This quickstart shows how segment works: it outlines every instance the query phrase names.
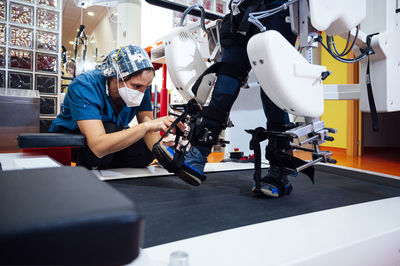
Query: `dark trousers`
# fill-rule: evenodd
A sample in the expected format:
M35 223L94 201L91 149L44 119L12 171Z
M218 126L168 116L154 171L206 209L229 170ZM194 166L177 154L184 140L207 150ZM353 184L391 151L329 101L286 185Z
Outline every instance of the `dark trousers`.
M217 79L209 106L218 108L223 110L226 112L230 112L233 104L237 98L239 93L240 87L239 81L235 78L227 75L220 74ZM267 119L267 128L270 130L282 131L283 125L289 123L289 119L288 114L273 103L261 88L260 94L263 106L263 109ZM224 48L221 61L240 65L249 71L251 68L247 53L247 43L238 43ZM263 24L266 26L267 30L278 30L290 43L294 44L296 40L296 35L292 33L290 24L285 22L285 17L289 15L289 11L284 11L276 14L263 20ZM202 122L201 126L212 130L215 134L219 134L222 130L222 126L219 122L205 117ZM211 150L211 145L196 145L203 155L207 156ZM287 141L278 142L282 148L286 148L289 145Z
M142 139L137 142L126 148L118 152L112 153L107 155L102 158L98 158L88 147L80 149L76 154L77 158L77 165L85 167L89 169L99 169L122 168L143 168L147 166L154 160L154 156L152 152L148 149L143 139ZM123 130L116 125L112 123L103 123L106 133L111 133Z

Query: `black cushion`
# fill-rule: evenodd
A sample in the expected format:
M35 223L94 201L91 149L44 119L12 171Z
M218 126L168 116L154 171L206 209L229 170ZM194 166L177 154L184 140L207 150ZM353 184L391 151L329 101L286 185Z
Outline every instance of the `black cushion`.
M86 139L84 135L78 134L54 133L22 133L17 137L18 143L19 148L39 148L60 147L86 147Z
M90 171L80 167L58 167L53 168L7 171L0 173L0 264L45 264L49 265L62 264L103 264L122 265L130 262L137 257L142 233L142 219L132 202L107 184L97 179Z

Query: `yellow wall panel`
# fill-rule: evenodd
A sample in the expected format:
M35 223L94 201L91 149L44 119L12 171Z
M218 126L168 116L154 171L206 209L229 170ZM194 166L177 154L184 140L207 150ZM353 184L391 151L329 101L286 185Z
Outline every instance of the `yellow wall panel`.
M325 100L325 111L321 118L321 120L325 122L326 127L334 128L338 129L338 134L330 134L335 140L331 142L326 142L321 146L333 147L338 148L342 148L346 149L347 147L347 105L347 101L343 100Z
M332 134L335 140L332 142L326 142L322 145L324 146L347 149L347 126L348 122L347 111L347 102L344 100L326 100L325 103L324 113L321 118L325 123L326 128L327 127L339 129L337 134ZM324 84L348 84L348 65L340 62L333 58L325 49L321 47L321 65L327 66L327 70L332 71L332 75L327 78L324 82ZM338 51L342 51L345 46L345 40L339 37L335 37L336 44ZM326 37L324 33L323 38L325 41Z

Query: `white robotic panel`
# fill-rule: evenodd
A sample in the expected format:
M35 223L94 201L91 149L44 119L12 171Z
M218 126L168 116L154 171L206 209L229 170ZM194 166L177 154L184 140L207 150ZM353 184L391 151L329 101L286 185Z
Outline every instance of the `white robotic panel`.
M400 18L400 13L395 10L399 8L399 1L389 0L367 0L367 18L361 23L361 30L367 34L373 34L379 32L379 35L374 36L372 40L372 44L375 54L370 56L370 64L371 80L376 108L378 112L387 112L400 111ZM361 86L360 105L361 111L370 111L369 107L366 84L366 72L367 60L363 60L360 65L360 82Z
M366 15L366 0L309 0L310 16L311 22L314 28L321 31L325 31L329 35L335 35L350 31L350 30L359 25ZM379 0L376 2L380 2L383 0Z
M249 58L251 65L256 77L262 88L274 103L282 109L292 114L301 116L318 117L322 115L324 111L324 98L321 77L322 72L326 71L326 67L322 66L309 64L305 58L277 31L270 30L254 36L250 39L247 48Z
M198 44L191 33L183 27L177 27L167 36L164 42L165 48L165 56L169 74L174 85L186 102L195 97L191 89L197 78L208 68L198 48ZM206 75L201 84L196 99L200 104L204 104L213 85L215 77L214 75Z

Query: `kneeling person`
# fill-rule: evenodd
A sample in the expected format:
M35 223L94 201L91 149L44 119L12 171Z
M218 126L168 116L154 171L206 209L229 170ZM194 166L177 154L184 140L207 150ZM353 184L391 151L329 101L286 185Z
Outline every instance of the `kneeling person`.
M160 137L158 133L161 130L166 130L175 119L168 116L153 120L151 101L151 94L147 87L151 85L155 72L147 54L141 47L129 45L110 52L103 62L101 68L83 73L73 80L68 89L64 102L61 107L61 112L51 125L49 132L68 133L82 133L86 137L88 148L81 149L77 155L77 165L81 165L91 169L101 169L125 167L146 167L154 158L151 149L154 144ZM128 125L136 115L139 124L130 128Z

